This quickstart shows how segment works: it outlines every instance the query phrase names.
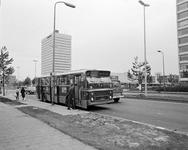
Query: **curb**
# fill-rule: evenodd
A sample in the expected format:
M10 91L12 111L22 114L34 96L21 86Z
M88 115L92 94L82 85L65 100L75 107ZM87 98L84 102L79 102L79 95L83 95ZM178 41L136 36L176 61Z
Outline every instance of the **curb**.
M173 99L160 97L155 96L157 97L150 96L144 97L146 96L140 96L140 94L136 94L138 95L124 95L124 98L127 98L139 100L145 100L160 101L169 102L184 103L188 103L188 100L180 99L177 97L177 99Z
M120 119L127 121L128 121L138 124L145 125L149 127L154 128L161 130L167 131L179 134L182 134L188 136L188 133L179 131L177 131L170 129L159 126L157 126L145 123L141 122L128 119L122 118L117 117L104 114L96 113L96 112L93 114L99 114L100 115L107 116L115 118Z

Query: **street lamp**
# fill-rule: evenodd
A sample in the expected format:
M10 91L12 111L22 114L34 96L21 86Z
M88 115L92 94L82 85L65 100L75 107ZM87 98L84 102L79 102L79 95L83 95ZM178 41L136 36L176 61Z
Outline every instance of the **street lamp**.
M52 106L54 104L54 100L55 96L54 98L55 90L54 85L55 83L54 84L55 80L54 76L55 70L55 29L56 31L55 27L56 23L55 25L56 19L56 5L59 3L63 3L67 6L73 8L75 8L75 5L65 2L61 1L59 1L55 3L54 6L54 19L53 34L53 60L52 75L52 79L53 83L52 88Z
M17 78L18 82L18 87L19 85L19 68L21 67L17 67L18 69L18 80Z
M138 2L142 5L143 5L144 11L144 56L145 70L145 96L147 96L147 76L146 63L146 35L145 22L145 7L149 7L150 5L149 4L145 4L143 1L139 0Z
M39 61L37 60L33 60L35 63L35 85L36 83L36 63Z
M162 53L163 61L163 74L164 86L164 94L165 92L165 79L166 81L165 77L165 73L164 60L164 53L162 51L158 50L158 52Z
M17 67L18 69L18 81L19 79L19 68L21 67Z

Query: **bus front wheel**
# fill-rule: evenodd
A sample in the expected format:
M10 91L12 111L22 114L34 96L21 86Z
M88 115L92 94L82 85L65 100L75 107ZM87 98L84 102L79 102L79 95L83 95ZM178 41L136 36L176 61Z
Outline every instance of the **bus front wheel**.
M120 98L114 98L114 102L119 102Z
M46 94L43 94L42 97L42 101L45 102L47 101L47 97Z

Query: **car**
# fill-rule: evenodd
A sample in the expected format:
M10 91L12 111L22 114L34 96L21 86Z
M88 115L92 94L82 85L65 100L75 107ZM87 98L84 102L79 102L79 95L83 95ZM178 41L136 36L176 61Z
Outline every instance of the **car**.
M34 87L28 87L25 89L27 95L28 94L35 94L36 92L36 88Z

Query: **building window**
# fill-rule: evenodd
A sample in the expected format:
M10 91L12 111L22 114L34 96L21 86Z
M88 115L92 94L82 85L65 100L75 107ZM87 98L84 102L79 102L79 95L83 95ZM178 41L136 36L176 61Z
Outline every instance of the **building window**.
M183 12L179 14L178 15L178 19L182 19L183 18L188 17L188 11L184 11L186 12Z
M182 55L184 56L179 56L181 62L182 61L188 61L188 55Z
M184 70L188 69L188 64L180 64L180 70Z
M188 24L188 20L183 20L185 21L178 22L178 27L180 27L187 26Z
M181 44L188 43L188 37L183 37L185 38L180 38L179 40L179 44Z
M188 8L188 3L184 3L184 4L179 5L177 8L178 11L180 11Z
M183 35L188 34L188 28L184 28L186 29L179 30L178 33L179 36Z
M177 0L178 3L184 2L186 0Z
M188 52L188 45L186 46L179 47L179 53Z
M183 78L188 78L188 70L183 70L183 72L180 72L180 77Z

